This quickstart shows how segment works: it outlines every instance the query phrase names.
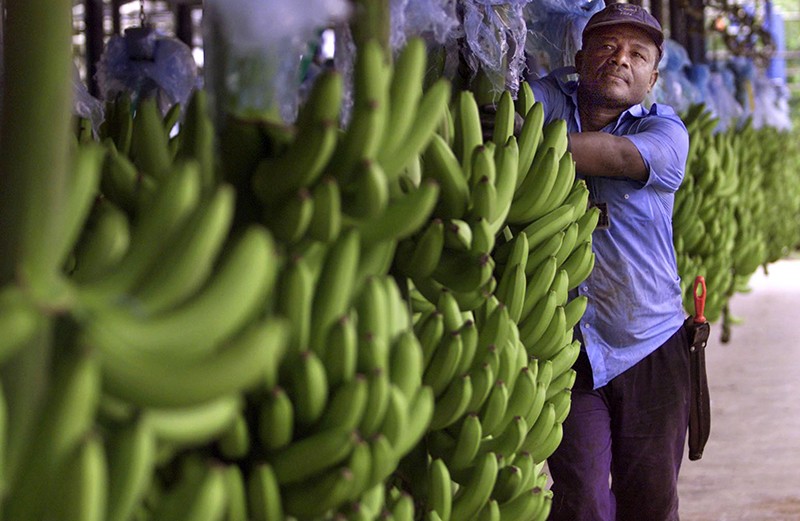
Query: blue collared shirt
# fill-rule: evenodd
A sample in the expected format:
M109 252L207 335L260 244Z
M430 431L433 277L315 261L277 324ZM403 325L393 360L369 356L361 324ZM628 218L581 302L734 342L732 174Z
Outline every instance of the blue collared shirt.
M595 388L601 387L655 350L674 334L685 319L674 247L671 220L675 193L683 179L689 141L686 127L670 106L654 104L648 110L642 105L632 106L601 131L630 139L639 151L649 172L647 181L643 183L629 178L586 176L591 203L607 210L608 227L598 227L592 236L596 262L590 277L577 288L577 293L588 296L588 306L579 326L585 348L593 370ZM560 69L543 78L531 82L535 98L543 104L546 122L556 119L566 119L570 133L582 131L577 104L577 83L561 77L575 70Z

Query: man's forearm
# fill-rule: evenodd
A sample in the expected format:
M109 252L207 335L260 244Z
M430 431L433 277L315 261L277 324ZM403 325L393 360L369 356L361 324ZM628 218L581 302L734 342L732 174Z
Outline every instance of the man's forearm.
M638 150L630 140L604 132L574 132L569 134L570 142L570 148L578 173L588 176L628 177L635 180L646 181L648 176L646 166Z

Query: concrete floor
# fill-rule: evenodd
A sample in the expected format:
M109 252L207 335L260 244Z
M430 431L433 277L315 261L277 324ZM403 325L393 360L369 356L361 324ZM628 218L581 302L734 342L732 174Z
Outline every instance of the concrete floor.
M751 293L735 295L730 304L731 313L744 321L733 327L730 343L722 344L719 339L720 326L712 325L712 335L706 354L712 411L712 431L702 459L695 461L684 460L679 484L681 521L800 521L800 329L800 257L772 263L767 276L760 269L750 280Z

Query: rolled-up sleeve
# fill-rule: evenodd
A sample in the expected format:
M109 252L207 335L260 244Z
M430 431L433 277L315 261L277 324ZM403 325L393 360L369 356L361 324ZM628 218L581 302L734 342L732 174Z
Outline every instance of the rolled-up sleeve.
M649 172L648 179L644 186L650 186L658 190L669 192L675 192L680 186L684 176L689 144L689 138L687 130L681 120L677 116L646 117L639 122L635 132L622 136L633 142L640 153Z

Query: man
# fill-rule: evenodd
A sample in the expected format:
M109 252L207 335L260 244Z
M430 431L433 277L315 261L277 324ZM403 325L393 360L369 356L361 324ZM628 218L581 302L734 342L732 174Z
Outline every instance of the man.
M531 83L536 99L544 104L546 120L565 119L568 123L571 150L578 175L587 181L592 204L602 209L600 223L592 238L597 260L592 274L576 291L588 297L588 308L576 331L584 346L576 365L577 379L573 389L571 411L565 422L563 442L548 462L553 481L554 499L550 521L669 521L678 519L677 479L686 437L690 391L687 335L682 327L685 318L673 244L671 223L674 195L682 181L688 148L688 132L671 107L654 104L648 109L641 104L656 82L664 37L659 23L642 8L631 4L611 4L589 20L582 35L583 47L574 57L578 81L565 81L562 69Z

